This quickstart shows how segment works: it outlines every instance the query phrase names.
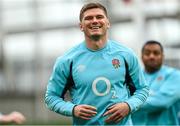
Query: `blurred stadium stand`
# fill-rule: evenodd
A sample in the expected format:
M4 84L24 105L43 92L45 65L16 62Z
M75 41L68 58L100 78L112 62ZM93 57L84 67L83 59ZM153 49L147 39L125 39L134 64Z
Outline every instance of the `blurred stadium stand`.
M45 106L43 100L46 86L56 58L64 53L68 49L82 41L83 35L78 28L79 18L79 12L83 4L93 0L12 0L0 0L0 111L3 113L7 113L16 110L22 112L27 118L27 123L32 124L64 124L66 119L67 124L71 124L71 119L61 116L49 111ZM180 0L95 0L104 4L108 8L111 24L111 28L109 32L110 38L120 41L134 50L140 58L140 51L143 44L146 40L153 39L161 41L165 48L165 63L180 69Z

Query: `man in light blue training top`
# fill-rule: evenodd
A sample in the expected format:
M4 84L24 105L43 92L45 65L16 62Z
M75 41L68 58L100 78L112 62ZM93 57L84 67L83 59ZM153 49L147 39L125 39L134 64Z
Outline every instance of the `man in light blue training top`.
M110 26L110 23L107 14L106 8L102 5L98 3L90 3L83 6L80 12L80 30L84 33L85 39L83 42L73 48L62 56L58 58L54 66L54 68L48 84L47 89L45 96L45 102L48 108L53 111L60 114L73 117L73 125L132 125L131 113L137 110L145 101L148 95L149 89L146 83L137 58L133 52L128 48L115 41L108 40L108 35L107 30ZM72 101L64 101L64 94L68 89L72 98ZM127 85L134 87L135 92L131 97ZM125 82L130 82L132 79L131 84Z
M137 111L133 114L133 123L136 125L162 125L160 126L167 125L178 125L178 119L177 114L178 110L177 105L179 99L180 101L180 71L176 69L163 65L163 61L164 57L163 52L163 48L161 44L158 42L153 40L145 43L142 49L142 60L144 64L145 68L144 73L146 80L150 87L150 95L147 99L144 105Z

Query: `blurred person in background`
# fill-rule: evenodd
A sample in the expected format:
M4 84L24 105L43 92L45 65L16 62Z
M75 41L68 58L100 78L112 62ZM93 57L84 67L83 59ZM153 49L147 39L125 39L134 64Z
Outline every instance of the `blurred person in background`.
M180 98L176 105L178 113L178 120L180 126Z
M15 111L13 112L12 112L9 114L1 114L0 112L0 124L23 124L25 121L26 120L24 115L22 113Z
M48 83L46 92L45 97L45 102L48 108L53 111L60 114L67 116L73 116L73 125L104 125L108 124L113 125L132 125L131 113L137 110L145 101L149 93L149 89L146 83L140 66L137 58L132 50L124 46L118 42L108 39L108 35L107 31L110 27L110 23L108 17L107 11L105 7L99 3L90 3L83 6L80 12L80 30L84 33L85 39L83 42L73 48L62 56L57 59L52 73ZM132 86L133 84L135 92L130 98L130 93L127 87L126 82L126 75L129 75L129 77L132 81ZM72 101L64 101L64 95L68 89L72 98ZM128 72L130 74L125 74Z
M165 65L163 65L164 55L163 50L163 46L159 42L152 40L151 41L147 41L144 45L142 49L142 60L144 64L144 74L148 84L149 84L150 90L150 95L147 99L144 105L137 111L132 115L133 123L136 125L178 125L178 119L177 115L178 109L176 105L178 104L178 100L180 99L180 71L178 70Z

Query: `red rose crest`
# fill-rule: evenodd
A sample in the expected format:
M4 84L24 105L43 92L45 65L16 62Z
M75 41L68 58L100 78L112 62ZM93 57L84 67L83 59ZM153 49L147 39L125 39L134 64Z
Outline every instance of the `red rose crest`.
M120 67L120 63L118 59L113 59L112 62L112 64L114 67L116 69Z
M163 78L164 77L160 76L156 79L159 81L163 80Z

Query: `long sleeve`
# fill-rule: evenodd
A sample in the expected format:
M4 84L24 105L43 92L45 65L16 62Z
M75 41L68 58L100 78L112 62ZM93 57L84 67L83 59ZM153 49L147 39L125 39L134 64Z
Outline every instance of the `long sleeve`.
M46 92L45 97L45 102L48 108L53 111L60 114L68 116L72 116L72 112L75 105L75 104L72 103L68 101L65 101L63 97L64 97L64 93L67 82L68 77L69 75L70 65L70 61L66 60L58 59L55 64L54 67L53 71L48 83Z
M137 110L146 100L149 94L149 88L144 78L144 76L142 72L142 70L139 64L137 57L134 55L129 55L125 57L127 62L128 62L129 69L129 73L132 79L134 85L136 89L135 93L126 101L129 105L131 109L131 112L133 112Z
M180 72L178 71L174 71L170 73L166 78L163 84L158 91L154 92L152 92L143 106L142 109L148 111L148 112L161 111L162 109L166 109L173 105L174 103L178 101L179 98L180 100L180 83L179 85L180 79Z

